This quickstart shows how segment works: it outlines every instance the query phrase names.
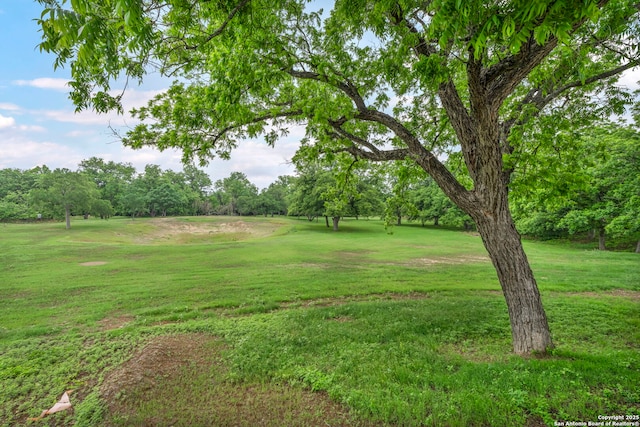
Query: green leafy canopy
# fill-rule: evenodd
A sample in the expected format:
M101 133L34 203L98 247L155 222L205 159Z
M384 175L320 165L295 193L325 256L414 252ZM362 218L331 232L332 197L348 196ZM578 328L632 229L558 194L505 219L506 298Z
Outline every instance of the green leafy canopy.
M497 95L507 132L531 122L545 108L551 110L556 103L596 106L592 98L577 90L586 86L593 92L608 86L619 73L638 64L638 8L632 1L523 1L495 2L450 0L438 1L337 1L326 11L314 2L289 0L271 1L251 0L218 2L139 0L38 0L45 6L39 21L43 34L42 50L57 53L56 67L70 62L73 79L71 97L78 109L95 108L98 112L120 107L120 95L110 90L115 79L142 80L146 72L157 71L178 78L170 89L133 114L146 121L128 133L124 140L130 146L180 147L187 161L197 156L203 163L212 155L225 157L243 139L263 134L271 145L287 132L288 125L304 123L313 142L322 146L324 151L349 150L375 157L388 147L407 148L406 131L431 153L460 143L450 124L451 115L443 105L443 84L450 81L466 108L472 108L469 75L469 64L477 61L485 89L496 80L513 78L508 91ZM616 92L608 94L617 113L631 100ZM385 151L389 157L398 158L408 153ZM412 154L424 154L419 147L409 147ZM512 76L516 67L524 68L521 76Z

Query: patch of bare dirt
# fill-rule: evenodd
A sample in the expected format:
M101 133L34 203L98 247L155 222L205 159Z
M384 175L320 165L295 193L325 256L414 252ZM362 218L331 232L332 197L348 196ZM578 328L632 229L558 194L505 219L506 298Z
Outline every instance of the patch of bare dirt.
M222 354L224 347L216 338L205 334L182 334L156 337L139 350L126 362L106 376L101 389L101 395L109 408L105 425L110 426L132 425L141 426L182 426L201 425L230 426L298 426L302 425L361 426L381 425L358 420L352 416L347 408L331 400L326 393L317 393L284 384L249 384L233 382L228 377Z
M130 315L120 315L114 316L107 317L103 319L98 322L101 331L108 331L118 329L123 327L134 320L134 317Z
M435 265L440 264L453 265L460 264L477 263L481 263L490 262L489 256L462 255L464 256L446 257L440 257L420 258L411 260L408 264L414 266Z
M151 243L157 241L163 241L176 239L181 240L188 239L189 236L198 236L201 238L208 236L213 237L217 235L235 235L236 240L248 237L261 237L271 235L277 228L277 224L271 223L253 223L240 220L233 220L223 222L216 218L209 221L195 221L193 222L178 218L154 218L149 221L154 230L136 238L136 243Z
M84 262L79 264L79 265L84 266L95 266L104 265L108 263L104 261L91 261L89 262Z

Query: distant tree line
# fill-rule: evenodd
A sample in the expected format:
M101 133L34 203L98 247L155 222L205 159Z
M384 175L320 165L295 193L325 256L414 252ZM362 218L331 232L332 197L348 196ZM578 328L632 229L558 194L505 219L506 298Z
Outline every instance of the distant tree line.
M65 219L69 228L71 216L94 216L107 219L113 216L128 216L132 218L145 216L208 215L268 216L279 215L301 216L311 220L323 217L328 225L337 230L340 219L344 217L367 218L388 216L389 206L394 205L394 214L404 216L409 220L431 221L446 225L456 226L470 220L460 218L465 215L450 204L442 205L443 195L431 180L425 177L404 186L403 194L411 196L400 200L394 196L394 170L381 168L367 162L357 162L346 169L338 162L331 164L300 164L296 176L280 176L266 188L260 190L242 172L233 172L227 177L213 182L205 172L191 165L185 165L183 171L163 170L159 165L148 165L139 173L130 163L118 163L93 157L79 163L77 170L56 169L40 166L28 170L0 169L0 221L18 221L40 219ZM435 195L424 191L422 187L425 183Z
M281 176L261 191L242 172L233 172L227 177L213 182L205 172L191 165L185 165L183 171L163 170L159 165L148 165L139 173L130 163L118 163L94 157L81 161L76 171L39 166L29 170L0 169L0 221L16 221L40 219L65 219L69 228L71 215L94 216L106 219L114 215L130 217L192 215L288 215L304 217L310 221L323 218L327 226L338 231L340 218L385 218L388 224L402 225L404 221L469 229L475 228L471 218L451 202L429 176L409 161L390 164L378 164L345 156L335 155L330 161L309 161L307 157L294 158L296 176ZM517 158L507 160L522 163L511 184L511 205L519 231L523 234L542 239L577 237L594 241L601 250L607 249L611 240L618 246L627 247L633 244L640 253L640 134L631 128L612 126L596 128L588 135L554 134L552 143L535 147L530 159L525 151ZM466 173L460 153L449 153L447 165L463 183ZM564 150L563 144L579 145L579 150Z

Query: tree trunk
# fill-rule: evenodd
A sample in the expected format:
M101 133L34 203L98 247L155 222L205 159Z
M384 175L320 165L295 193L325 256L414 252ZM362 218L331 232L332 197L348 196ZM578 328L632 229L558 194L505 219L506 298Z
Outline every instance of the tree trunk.
M326 227L328 228L330 227L329 223L328 216L325 215L325 219Z
M66 225L66 229L70 229L71 228L70 219L70 206L66 205L65 206L65 215Z
M339 216L334 216L333 218L332 216L333 226L333 231L338 231L338 226L340 218Z
M605 232L604 228L600 228L598 231L598 238L599 246L599 250L605 251L606 249Z
M640 240L638 240L636 248L635 253L640 253Z
M476 220L478 230L495 268L507 303L511 326L514 352L518 354L528 354L534 352L544 352L553 347L550 331L538 288L513 220L508 209L503 209L497 214L490 214Z

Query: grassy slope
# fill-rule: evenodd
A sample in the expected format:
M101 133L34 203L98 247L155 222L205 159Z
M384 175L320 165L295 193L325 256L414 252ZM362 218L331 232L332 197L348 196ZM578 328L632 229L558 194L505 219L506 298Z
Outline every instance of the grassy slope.
M63 389L76 388L78 402L74 414L57 414L55 421L64 424L99 425L103 409L96 390L103 374L128 357L150 335L177 332L206 332L225 338L229 380L261 382L283 381L325 391L366 418L405 425L519 425L543 421L549 424L559 420L596 421L598 415L639 414L640 347L640 258L635 254L586 251L559 245L530 242L525 246L538 279L557 347L550 359L524 359L510 355L509 321L496 277L478 237L465 233L410 226L397 227L388 235L378 221L342 221L339 234L327 230L323 224L290 219L242 219L260 233L250 236L245 228L219 233L166 234L158 224L147 220L76 221L68 232L62 224L0 225L0 425L14 425L48 407ZM228 218L192 218L173 221L180 225L235 221ZM105 319L122 319L123 328L104 328ZM81 262L102 261L105 265L83 266Z

